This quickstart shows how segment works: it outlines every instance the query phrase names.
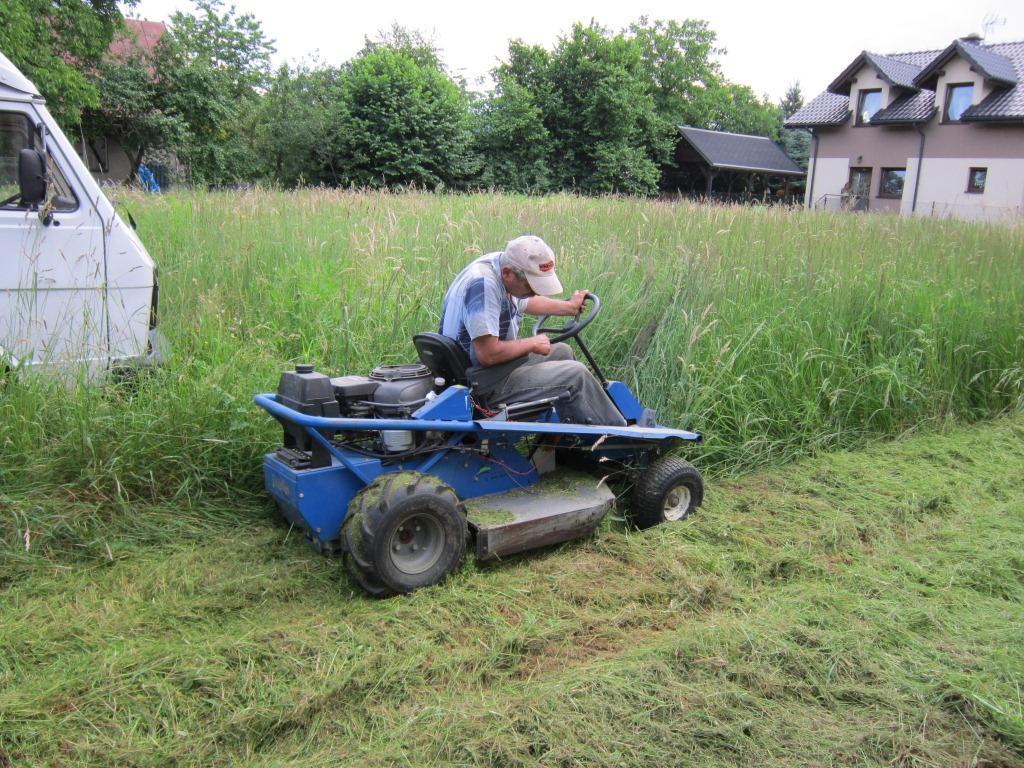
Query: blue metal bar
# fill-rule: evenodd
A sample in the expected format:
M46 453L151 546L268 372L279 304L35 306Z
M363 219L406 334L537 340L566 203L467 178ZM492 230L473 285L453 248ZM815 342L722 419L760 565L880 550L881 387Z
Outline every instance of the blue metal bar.
M504 433L570 435L598 437L605 435L630 438L636 440L660 441L670 439L677 439L696 442L702 439L697 433L660 427L649 428L632 426L620 427L538 422L521 422L486 420L473 421L401 419L360 419L319 417L302 414L278 403L273 393L255 395L254 402L276 417L300 426L341 431L379 431L384 430L427 431L439 431L453 433Z
M610 436L625 437L637 440L652 440L656 441L674 438L683 440L699 442L702 438L698 433L661 427L650 428L631 426L620 427L580 425L576 424L529 422L487 421L477 422L482 432L510 432L532 434L578 435L583 436Z
M318 417L299 413L277 402L273 393L255 395L254 402L275 416L297 425L322 429L332 429L340 431L368 431L391 430L420 431L470 432L479 431L475 421L455 421L400 419L361 419Z

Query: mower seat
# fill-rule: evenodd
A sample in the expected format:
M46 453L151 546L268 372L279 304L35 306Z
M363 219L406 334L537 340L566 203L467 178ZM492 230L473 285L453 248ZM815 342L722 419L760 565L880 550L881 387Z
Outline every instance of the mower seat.
M438 333L424 332L414 335L413 342L420 361L436 376L443 378L447 385L468 385L466 370L470 367L471 363L464 350L455 340Z
M463 385L473 389L479 387L488 388L488 383L508 375L513 369L526 362L526 357L491 367L473 366L462 347L454 340L441 334L430 332L424 332L414 335L413 342L420 361L436 376L444 379L446 386ZM504 411L507 418L518 420L532 420L551 410L557 401L568 396L568 391L555 396L538 400L524 401L513 398L509 401L493 406ZM488 403L481 402L485 409Z

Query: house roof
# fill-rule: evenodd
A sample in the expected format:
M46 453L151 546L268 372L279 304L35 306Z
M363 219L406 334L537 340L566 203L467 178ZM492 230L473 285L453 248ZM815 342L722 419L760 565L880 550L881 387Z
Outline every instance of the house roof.
M781 175L804 175L805 173L785 152L781 147L767 137L763 137L701 129L685 126L678 126L679 135L712 167L727 170L751 171Z
M109 47L108 52L110 58L116 61L122 61L136 52L151 53L167 30L164 22L128 18L124 20L126 29L118 33Z
M800 128L839 125L845 124L850 115L849 97L825 91L804 106L784 122L787 128Z
M987 45L980 45L958 39L944 50L887 54L883 56L863 51L825 91L789 118L784 124L791 128L825 127L845 124L849 116L849 82L859 69L868 64L875 68L881 78L891 85L909 91L896 97L889 106L874 115L871 124L892 125L925 122L935 113L935 87L939 70L956 54L962 55L996 89L980 103L966 110L960 119L965 122L1024 120L1024 41ZM910 85L906 85L908 73L916 70Z
M934 88L942 67L946 65L951 59L958 55L967 60L977 72L994 85L1001 86L1013 86L1017 84L1018 78L1013 65L1005 56L988 48L961 40L956 40L931 61L915 78L915 84L924 87Z
M914 83L914 79L922 69L914 62L864 51L829 85L827 90L833 93L843 95L849 95L853 79L857 72L866 64L873 66L883 80L892 86L908 89L918 90Z
M871 124L887 124L891 125L924 122L931 118L935 111L934 96L933 91L923 90L907 94L895 100L887 107L875 113L870 120Z

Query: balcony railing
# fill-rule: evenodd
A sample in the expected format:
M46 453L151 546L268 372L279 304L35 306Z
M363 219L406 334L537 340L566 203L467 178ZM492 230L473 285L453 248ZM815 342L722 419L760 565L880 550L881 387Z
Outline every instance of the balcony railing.
M849 211L860 212L869 210L869 198L866 196L862 196L850 194L824 194L815 201L813 208L820 210L841 211Z

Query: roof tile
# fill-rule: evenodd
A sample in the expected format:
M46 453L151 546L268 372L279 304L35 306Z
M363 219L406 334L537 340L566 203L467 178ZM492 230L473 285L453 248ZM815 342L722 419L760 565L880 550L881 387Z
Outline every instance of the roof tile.
M785 126L790 128L811 127L844 124L850 115L849 97L835 94L825 91L788 118L785 122Z

